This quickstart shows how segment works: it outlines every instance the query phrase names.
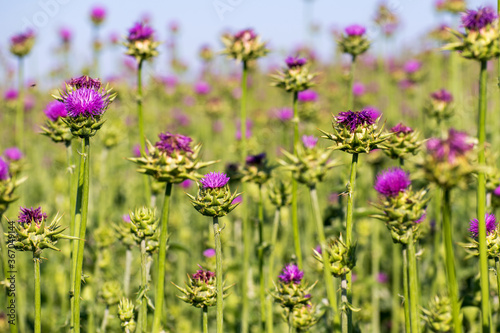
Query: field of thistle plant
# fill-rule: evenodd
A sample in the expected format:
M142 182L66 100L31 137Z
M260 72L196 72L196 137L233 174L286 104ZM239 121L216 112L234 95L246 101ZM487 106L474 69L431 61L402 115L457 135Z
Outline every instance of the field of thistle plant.
M371 40L364 25L354 24L335 32L336 56L330 62L319 62L313 49L304 48L289 53L279 68L267 72L257 62L270 52L267 39L251 28L222 35L220 49L202 48L199 55L205 65L195 81L184 78L185 66L172 51L170 76L147 76L143 71L161 52L155 31L146 21L134 22L122 43L131 67L108 82L100 78L99 54L105 46L95 40L93 65L74 78L59 72L60 81L49 91L25 84L25 61L38 37L30 30L10 38L10 50L17 63L17 89L5 88L1 102L0 161L0 333L56 332L204 332L376 332L500 332L500 232L495 214L500 206L500 146L499 37L497 10L490 7L467 9L464 0L439 0L435 9L456 16L456 27L439 27L428 34L426 51L408 50L396 58L372 54L374 43L387 43L401 22L386 4L380 4L374 19L383 35ZM104 7L94 7L90 18L96 32L107 17ZM71 50L72 31L61 30L62 53ZM217 68L217 54L235 67ZM180 27L173 25L170 31L175 37Z

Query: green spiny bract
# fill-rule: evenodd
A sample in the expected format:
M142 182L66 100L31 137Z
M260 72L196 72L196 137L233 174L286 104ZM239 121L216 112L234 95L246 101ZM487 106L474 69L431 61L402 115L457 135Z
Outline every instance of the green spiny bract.
M129 158L127 159L139 165L138 172L153 176L158 182L179 183L187 179L197 180L202 176L196 172L202 168L216 163L216 161L204 162L200 162L199 156L201 148L201 144L196 145L193 149L193 153L188 153L175 151L169 155L161 151L154 146L147 140L146 141L148 154L137 158Z
M292 324L297 330L297 332L306 332L317 323L320 317L317 312L317 307L310 302L307 304L302 306L298 306L293 308L293 320Z
M129 214L131 220L130 227L130 231L134 240L139 247L143 239L144 241L145 239L146 251L150 253L154 252L158 249L159 241L159 229L158 227L159 221L156 217L156 210L144 207L137 209Z
M347 53L352 55L353 59L360 55L364 53L370 48L371 42L364 36L350 36L343 33L337 41L338 46L339 45L340 49L343 53Z
M307 284L303 284L287 283L279 282L277 286L273 281L276 290L270 293L274 298L276 303L280 304L283 308L287 308L289 311L294 309L295 307L308 304L310 302L311 296L310 291L313 289L317 282L308 287Z
M326 248L329 263L328 263L330 272L336 277L341 277L346 274L352 271L356 264L356 244L352 244L349 246L344 242L341 234L337 239L330 239ZM322 254L314 250L314 257L324 265Z
M310 73L308 64L303 66L291 68L286 68L281 71L278 71L277 74L271 75L271 77L274 81L272 85L283 89L288 92L298 92L306 90L310 88L314 85L313 79L319 74L315 73Z
M394 243L407 244L412 234L417 238L420 225L420 221L424 218L430 197L426 198L427 190L425 189L418 192L413 192L410 186L408 190L401 192L395 197L383 197L382 204L375 204L373 205L384 214L376 214L372 216L383 221L390 232Z
M286 183L281 180L274 180L269 187L269 193L268 193L271 203L277 207L283 207L291 205L292 197L292 189L290 184Z
M237 36L229 34L224 34L221 38L223 44L226 48L221 52L229 57L236 60L246 62L257 59L263 57L269 53L265 43L261 41L260 36L254 36L252 31L248 31L246 32L242 32L241 36Z
M453 105L449 102L444 101L435 99L431 97L424 106L424 111L426 115L435 119L439 123L445 120L450 118L454 113L454 109Z
M120 319L122 327L132 333L133 332L135 331L136 325L134 317L134 303L128 299L126 298L122 298L118 306L118 315Z
M500 232L497 228L490 232L486 234L486 252L489 259L500 258ZM458 243L469 253L469 257L475 256L479 256L479 243L476 239L470 238L470 243Z
M41 128L43 132L41 134L46 136L50 138L54 142L58 143L59 142L63 142L68 146L73 138L71 130L66 122L64 122L60 117L55 121L46 120L45 126L42 126Z
M297 181L310 187L314 187L318 183L322 182L326 175L327 171L338 165L338 161L329 159L333 150L323 150L317 147L311 148L304 148L301 144L296 147L297 154L295 155L283 150L282 151L287 160L278 160L279 163L284 166L284 169L292 171L292 177L297 180Z
M240 171L242 176L241 179L242 182L251 182L259 185L263 185L265 183L271 178L271 171L277 167L273 165L269 165L267 159L266 158L258 165L250 164L246 163L244 167Z
M162 43L149 39L144 40L126 41L122 44L127 48L125 54L134 57L138 63L141 61L147 60L158 55L157 47Z
M466 33L462 33L452 30L451 31L460 41L448 44L443 47L443 50L449 50L458 51L462 57L469 59L474 59L480 61L485 61L496 58L500 55L500 33L498 30L498 21L483 28L478 31L472 30L467 30Z
M10 204L15 201L20 197L14 194L15 189L27 179L27 176L20 179L15 179L13 176L5 180L0 180L0 215L2 215L7 209Z
M453 323L451 303L449 298L444 296L443 297L435 296L429 303L429 309L422 309L423 314L422 317L424 320L428 329L433 332L445 333L453 331Z
M187 194L196 210L203 215L213 217L223 217L233 210L240 203L232 204L233 200L241 194L236 192L231 194L228 184L221 188L205 188L200 184L198 182L198 192L196 197L189 194Z
M187 303L197 308L211 307L216 305L217 292L216 285L216 276L210 277L206 282L202 279L196 279L188 274L188 280L185 284L185 288L180 287L172 282L176 288L185 295L177 296L177 297ZM231 286L223 287L224 299L230 295L225 293Z
M339 125L335 116L333 116L332 123L333 133L329 133L325 131L319 130L325 135L321 137L334 141L335 144L327 149L340 150L353 154L358 153L368 153L375 149L383 148L382 143L393 135L390 133L382 133L384 126L382 126L379 131L377 123L379 121L380 117L371 125L358 126L352 133L348 127Z
M116 281L107 281L105 282L104 282L99 292L99 296L100 300L108 306L112 306L118 304L123 295L123 291L122 291L120 282Z
M414 131L410 133L394 133L390 136L389 140L384 141L381 146L383 147L382 151L388 156L393 159L405 158L409 155L416 155L418 152L418 150L422 144L422 141L419 141L418 138L420 134L418 131Z

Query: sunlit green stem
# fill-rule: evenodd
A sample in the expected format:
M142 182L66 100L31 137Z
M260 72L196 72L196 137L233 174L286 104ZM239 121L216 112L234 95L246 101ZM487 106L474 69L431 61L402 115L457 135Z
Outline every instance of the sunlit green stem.
M372 293L372 329L371 327L373 333L380 333L380 296L379 298L380 290L379 276L380 262L380 256L381 250L379 232L379 223L372 223L372 233L371 237L372 243L371 245L372 249L371 257L372 261L371 265L372 269L372 278L373 282Z
M293 310L289 309L288 312L289 310L288 319L288 331L289 333L293 333L294 332L293 321Z
M400 333L400 307L401 301L400 297L401 275L401 251L396 243L392 247L392 298L391 321L391 333Z
M216 278L217 300L216 308L217 312L217 333L224 333L223 326L223 281L222 258L222 249L220 235L221 231L219 223L217 217L213 217L213 223L214 235L216 255Z
M271 248L269 256L268 273L268 279L267 283L269 286L272 280L273 282L274 274L274 261L276 253L277 239L280 217L280 207L277 207L275 211L273 222L271 240ZM269 293L267 296L267 310L266 329L267 333L273 333L273 310L272 306L273 298Z
M478 174L477 199L478 237L479 247L480 271L481 301L481 308L482 326L484 332L489 332L490 328L489 316L490 318L489 298L488 262L486 250L486 226L485 222L486 198L486 183L484 169L479 169ZM478 134L478 164L483 167L486 163L485 159L486 123L486 112L487 94L486 90L487 84L487 61L483 60L481 63L479 89L479 95Z
M263 226L264 218L264 209L263 202L262 185L260 184L258 185L259 191L258 211L259 235L258 255L259 275L259 287L260 309L260 316L261 326L263 330L265 328L266 314L265 282L264 271L264 245L263 232L264 224Z
M141 290L142 294L140 312L141 310L141 328L143 333L148 332L147 327L147 315L148 301L146 292L148 288L148 276L147 267L148 255L146 249L146 240L142 239L140 248L141 250Z
M100 329L99 333L105 333L106 331L108 320L109 312L109 308L106 304L106 307L103 314L103 318Z
M413 333L411 328L410 307L410 301L409 280L408 271L409 267L408 260L408 252L407 245L402 245L403 265L403 276L404 304L405 326L405 332L409 333Z
M299 228L298 219L298 184L296 180L292 178L292 223L294 242L295 249L295 253L297 258L297 262L299 269L302 269L302 256L301 249ZM299 126L298 101L298 92L294 92L293 95L294 130L293 147L293 152L295 156L297 153L297 147L299 143Z
M349 76L348 93L347 108L350 110L352 110L354 106L353 91L354 76L355 66L355 61L356 59L353 55L352 59L350 71Z
M349 303L348 294L348 284L347 275L343 274L341 278L341 327L342 333L351 333L352 331L352 323L350 323L350 318L349 314L350 310L347 305Z
M132 250L130 247L127 247L126 252L125 266L124 275L124 293L126 297L129 297L130 286L131 272L131 268L133 259Z
M143 61L141 58L138 63L137 74L137 97L136 97L138 117L139 129L139 134L140 150L142 155L146 154L145 134L144 127L143 102L142 81L142 73ZM149 204L151 197L150 180L148 176L144 174L144 182L145 200L146 204Z
M166 254L168 235L168 223L170 199L172 190L172 183L166 183L162 214L160 225L160 239L159 248L158 265L156 286L155 295L155 306L153 324L153 333L159 333L161 329L161 320L163 317L163 304L164 300L165 268Z
M419 293L417 271L417 264L416 257L415 242L412 234L407 247L408 263L409 282L410 306L411 326L413 332L420 332L419 299Z
M37 333L41 333L41 292L40 269L40 263L41 259L37 257L34 256L34 268L35 290L35 323L34 332Z
M208 307L206 306L205 305L202 309L202 329L203 333L208 333Z
M15 134L16 144L19 149L24 152L24 134L25 136L24 129L24 57L18 57L18 64L19 65L18 72L18 100L16 114L16 132Z
M16 271L15 252L12 242L7 242L4 237L3 223L0 223L0 252L2 256L1 260L3 264L4 276L6 280L10 275L10 271ZM7 299L6 297L7 304L15 304L16 300L15 293L11 293L6 289ZM17 317L13 320L15 325L9 325L10 333L18 333ZM0 211L0 217L4 216L3 215L4 211ZM14 260L10 263L9 260ZM6 232L7 235L10 232Z

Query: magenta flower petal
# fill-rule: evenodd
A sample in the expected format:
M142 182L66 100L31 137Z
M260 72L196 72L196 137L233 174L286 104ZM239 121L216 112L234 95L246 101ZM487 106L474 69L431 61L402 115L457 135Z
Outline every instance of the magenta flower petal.
M203 186L203 188L212 188L210 189L220 188L224 187L228 182L230 178L225 174L220 172L211 172L207 174L200 180L200 182Z
M387 197L393 197L397 196L400 192L404 192L410 186L411 182L409 178L409 174L403 170L399 168L393 168L381 172L377 176L376 182L374 187L376 191L383 195Z
M495 215L486 213L485 215L486 231L486 235L488 235L496 229L497 225L496 219ZM472 237L476 239L477 239L479 232L479 223L478 219L471 219L470 222L469 232L470 232Z
M297 266L293 264L289 264L283 269L283 273L277 277L284 283L289 284L293 282L295 285L300 283L302 279L304 274Z

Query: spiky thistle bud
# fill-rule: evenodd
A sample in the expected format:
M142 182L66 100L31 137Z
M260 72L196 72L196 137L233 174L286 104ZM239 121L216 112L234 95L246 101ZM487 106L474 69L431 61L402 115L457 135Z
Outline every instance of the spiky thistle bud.
M266 55L269 51L266 47L266 43L262 42L259 36L251 29L245 29L233 35L229 34L226 34L221 37L225 49L221 52L229 57L238 61L246 62L260 58Z
M126 298L122 298L118 306L118 317L120 318L121 324L122 327L132 333L135 331L136 325L134 317L134 303L130 300Z
M315 305L310 302L305 305L299 306L293 308L293 315L292 322L293 326L297 329L297 332L308 332L310 328L317 324L320 317L318 313L316 305Z
M317 73L310 73L306 58L288 57L285 61L288 66L278 71L277 74L271 75L273 81L272 85L283 89L288 92L298 92L306 90L310 88L314 85L313 79L317 76Z
M31 50L34 44L35 40L35 33L31 30L29 30L24 33L21 33L11 37L10 52L17 57L21 58L27 55Z
M329 265L329 269L332 274L336 277L341 277L346 274L352 271L356 264L356 244L351 244L349 247L344 241L341 234L337 239L330 238L326 248L328 260L329 261L326 265ZM314 250L314 256L321 264L325 265L323 261L323 255L316 250Z
M241 171L242 176L241 181L244 182L252 182L261 185L265 183L270 179L272 170L276 167L268 164L266 153L260 154L247 156L245 165Z
M73 138L73 136L69 127L61 118L66 118L67 114L64 103L57 100L50 102L46 107L44 111L48 119L47 120L44 126L41 127L43 135L47 136L57 143L60 142L64 142L68 146Z
M18 179L16 174L11 169L9 163L0 156L0 215L2 215L7 209L9 205L13 202L18 199L18 196L14 193L16 188L20 186L28 177L25 177Z
M118 304L123 297L123 293L120 282L116 281L107 281L103 283L103 284L99 292L99 296L100 300L108 306L112 306Z
M344 32L337 41L338 44L342 52L350 54L354 59L358 56L366 52L369 48L371 43L365 36L366 28L362 26L355 24L345 28Z
M274 282L275 290L271 294L274 298L276 303L280 304L281 306L289 311L293 311L295 307L308 304L312 296L309 292L313 289L317 282L310 286L302 282L303 272L299 270L297 266L293 264L289 264L283 270L283 274L279 276L279 282L277 286Z
M429 303L429 309L422 308L422 317L424 320L428 329L432 332L447 333L453 331L453 321L451 303L449 298L445 296L435 296Z
M145 60L149 59L158 55L157 47L160 45L160 42L154 40L154 31L151 27L146 24L142 22L136 22L133 27L129 29L127 39L123 44L127 49L125 54L129 55L135 58L138 63Z
M486 233L486 253L490 259L500 258L500 232L497 227L497 223L495 215L486 213L485 215ZM469 230L470 234L470 243L460 243L461 246L465 248L468 253L472 256L479 256L479 244L478 239L479 229L479 225L478 219L472 219L470 222L470 226Z
M145 239L146 251L150 253L154 252L158 249L159 243L159 221L156 217L156 210L145 207L142 207L135 210L135 212L130 211L130 230L137 245L141 246L140 245L143 240Z
M454 114L454 110L452 105L453 99L452 94L445 89L441 89L441 90L433 92L430 97L424 108L425 113L429 116L436 119L438 123L439 123L449 118Z
M388 156L393 159L398 159L405 158L409 155L416 155L421 145L422 145L422 141L418 140L420 133L407 126L400 123L389 130L392 134L389 139L385 141L382 145L384 149L382 151Z
M283 207L291 205L292 197L292 189L290 184L286 183L281 180L276 180L272 182L269 188L269 196L271 203L277 207Z

